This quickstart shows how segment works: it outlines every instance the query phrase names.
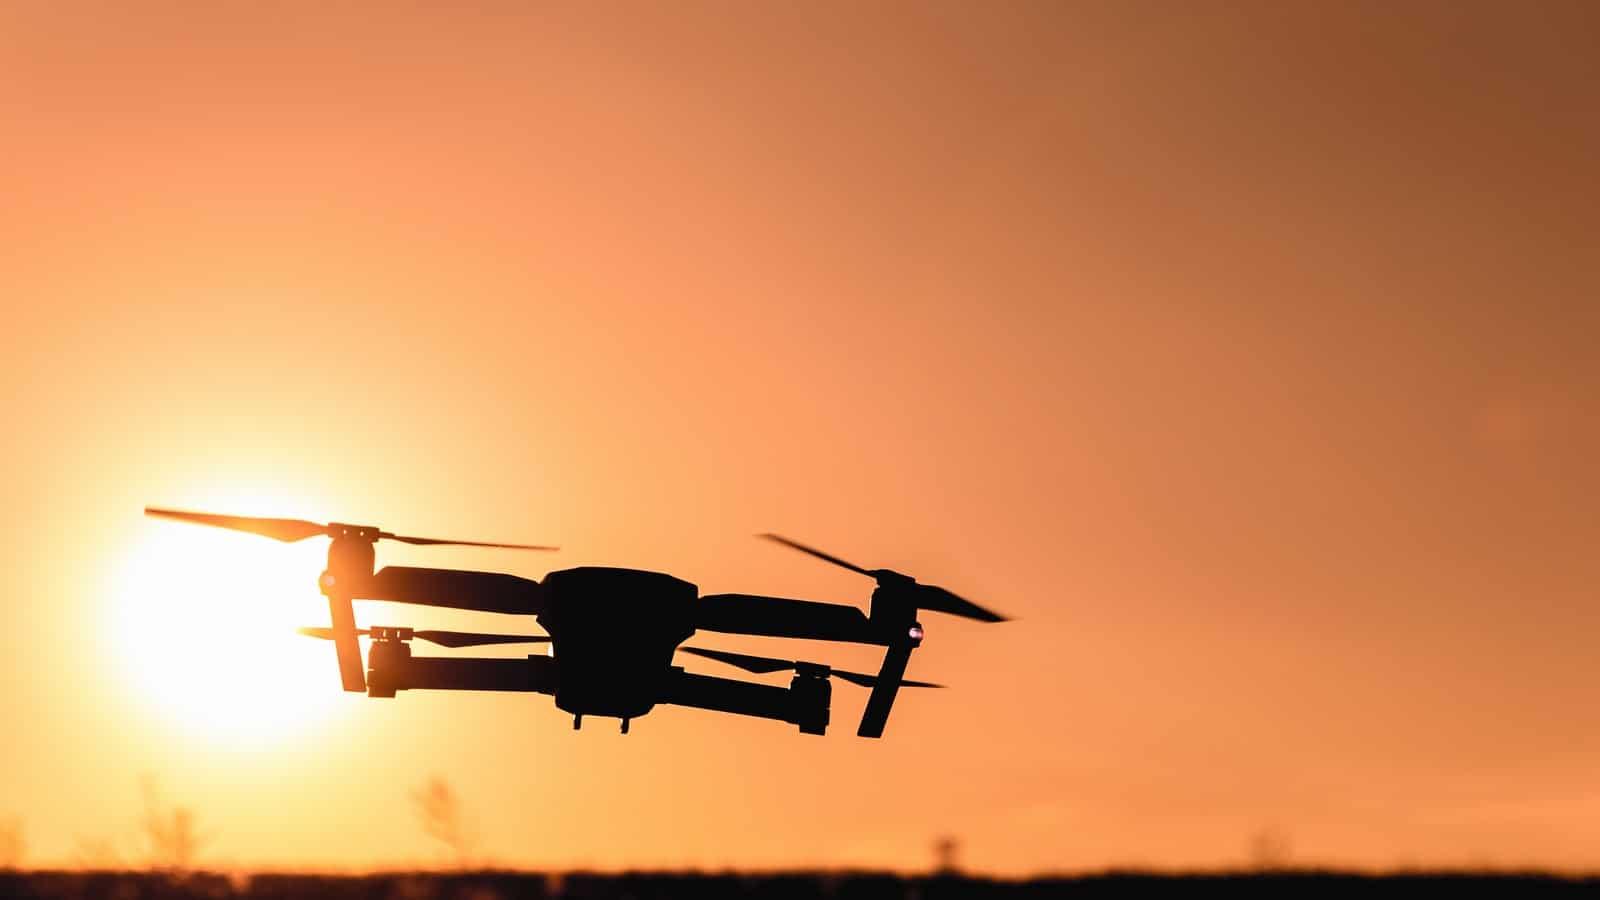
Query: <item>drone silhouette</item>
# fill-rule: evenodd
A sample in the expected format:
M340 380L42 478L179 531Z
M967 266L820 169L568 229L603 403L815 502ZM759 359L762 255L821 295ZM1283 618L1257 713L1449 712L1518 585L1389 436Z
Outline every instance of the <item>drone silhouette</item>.
M331 538L326 566L317 583L329 602L331 626L299 628L300 633L333 641L343 690L389 699L404 690L475 690L535 692L553 695L557 707L573 715L576 730L586 715L619 718L625 735L631 721L663 703L784 721L809 734L824 734L829 722L831 676L872 689L856 734L878 739L900 688L942 686L903 678L911 653L925 637L917 613L924 609L992 623L1006 619L947 590L887 569L867 569L774 533L759 536L876 580L868 614L853 606L747 594L699 594L697 586L666 574L634 569L591 566L552 571L541 582L503 573L397 566L375 569L375 543L386 539L414 545L447 545L554 551L546 546L437 539L398 535L372 527L279 518L246 517L147 507L145 515L253 533L288 543L323 535ZM815 663L679 645L697 631L860 643L887 648L877 675L850 672ZM547 635L505 635L390 627L356 628L352 602L355 598L534 617ZM409 643L415 639L451 648L524 643L548 643L547 653L519 659L413 656ZM692 673L672 663L679 650L756 673L795 672L788 688ZM357 637L372 639L364 668Z

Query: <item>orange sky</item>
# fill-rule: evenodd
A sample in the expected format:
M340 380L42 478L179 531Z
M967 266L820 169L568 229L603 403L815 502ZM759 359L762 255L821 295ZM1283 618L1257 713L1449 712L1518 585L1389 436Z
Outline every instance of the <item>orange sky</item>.
M4 498L0 670L11 729L0 745L0 814L24 821L32 863L51 864L131 827L146 772L217 831L207 859L265 865L370 866L434 860L405 795L432 772L456 784L494 860L516 866L926 866L936 834L959 834L970 867L1009 874L1110 865L1236 863L1262 827L1281 829L1301 859L1368 865L1488 862L1600 867L1597 491L1600 297L1597 16L1584 4L1107 4L477 4L474 16L413 4L0 4L0 284L10 337L0 361ZM315 708L260 746L217 734L140 685L153 658L212 661L195 679L226 691L235 633L195 658L140 644L126 627L169 602L139 577L207 592L180 561L222 552L260 596L288 577L283 609L318 625L318 553L141 519L145 502L371 523L404 532L562 544L553 556L382 547L380 561L516 571L612 563L668 571L712 590L865 601L867 582L749 538L773 529L952 588L1020 619L997 627L937 617L910 673L956 687L902 698L880 743L852 736L864 693L840 684L827 739L767 722L663 708L620 737L607 721L577 733L544 697L418 694L382 702L339 694L331 650L318 644L282 665L326 676L280 701ZM701 637L702 644L872 667L872 649ZM367 604L366 623L481 627L489 619ZM220 610L249 591L215 585Z

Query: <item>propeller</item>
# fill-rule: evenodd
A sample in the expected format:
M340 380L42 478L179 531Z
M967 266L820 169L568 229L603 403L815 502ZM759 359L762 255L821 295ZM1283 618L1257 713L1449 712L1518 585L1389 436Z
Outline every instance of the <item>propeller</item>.
M835 565L872 578L885 590L906 589L915 591L913 598L915 606L921 609L936 611L986 622L1006 622L1006 617L969 601L942 587L918 583L914 578L888 569L867 569L815 548L776 534L765 533L758 536L781 544Z
M876 676L836 669L816 664L692 647L679 647L680 651L719 661L756 673L766 673L795 670L801 667L813 667L823 670L824 674L833 676L858 685L871 688L877 686L878 680ZM906 687L943 688L940 684L908 680L900 680L899 685Z
M399 631L403 633L409 631L410 636L431 642L445 647L456 648L496 644L539 643L549 642L551 638L546 636L501 635L432 630L417 630L385 628L377 630L389 632ZM303 627L296 629L300 634L326 640L334 640L334 629L326 627ZM373 629L356 629L356 635L370 635Z
M339 537L349 531L371 531L373 539L387 539L414 545L445 545L552 551L559 548L548 546L439 539L399 535L382 531L337 523L323 524L297 519L236 516L152 507L146 506L144 511L147 516L170 519L257 534L284 542L294 542L317 536Z

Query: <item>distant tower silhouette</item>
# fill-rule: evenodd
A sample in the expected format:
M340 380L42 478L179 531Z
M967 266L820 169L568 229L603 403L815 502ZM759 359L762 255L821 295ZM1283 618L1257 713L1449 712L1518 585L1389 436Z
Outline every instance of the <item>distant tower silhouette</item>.
M957 838L950 836L942 836L934 842L935 867L934 874L938 876L953 876L959 873L958 859L960 843Z
M1288 833L1280 827L1270 826L1260 830L1252 836L1249 846L1250 866L1258 871L1282 871L1289 868L1292 855L1292 844Z

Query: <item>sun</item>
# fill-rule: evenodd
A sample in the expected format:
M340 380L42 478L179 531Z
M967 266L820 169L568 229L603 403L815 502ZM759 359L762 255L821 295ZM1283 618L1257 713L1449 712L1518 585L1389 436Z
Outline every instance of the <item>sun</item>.
M272 745L302 733L325 717L342 694L331 645L297 635L296 626L328 624L328 608L315 583L325 561L325 541L285 544L260 537L176 523L146 521L107 589L112 607L110 639L128 687L168 721L192 735L253 747Z

